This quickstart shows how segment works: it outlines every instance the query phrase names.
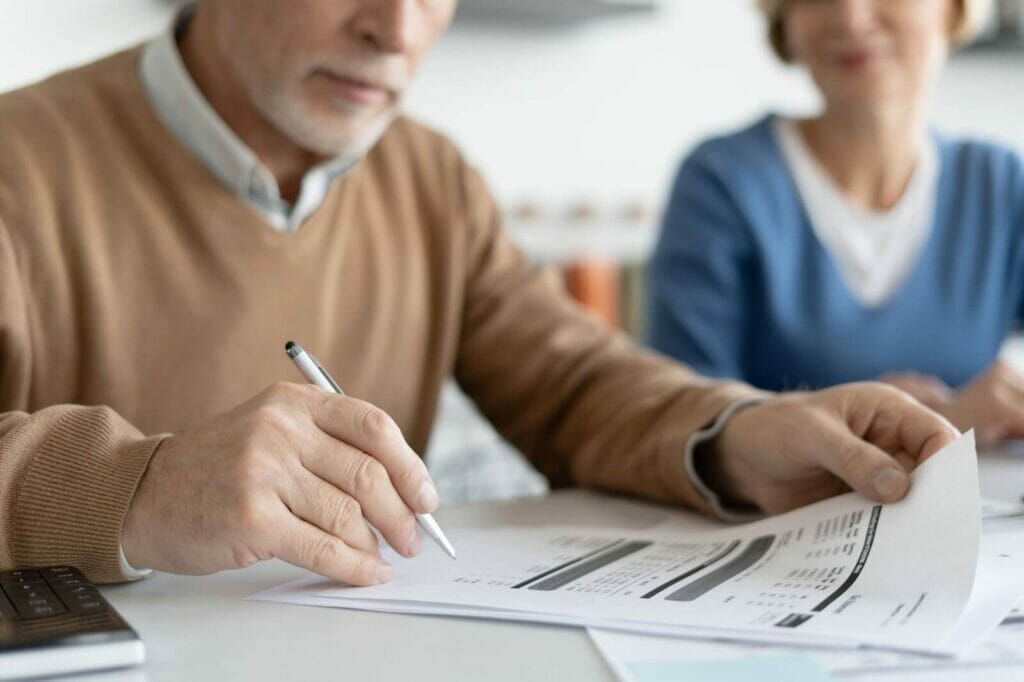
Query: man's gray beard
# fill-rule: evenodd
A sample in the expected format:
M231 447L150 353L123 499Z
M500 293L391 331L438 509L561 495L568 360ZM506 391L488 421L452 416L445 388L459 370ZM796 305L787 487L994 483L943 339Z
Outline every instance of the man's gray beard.
M355 162L363 158L378 141L398 115L397 107L378 115L367 130L356 139L334 133L327 124L319 123L302 110L302 106L296 98L278 95L269 95L262 99L261 108L264 116L299 147L327 158Z

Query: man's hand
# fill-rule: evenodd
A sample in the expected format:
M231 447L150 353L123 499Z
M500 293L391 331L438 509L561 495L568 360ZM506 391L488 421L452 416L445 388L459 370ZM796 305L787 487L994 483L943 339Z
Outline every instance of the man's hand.
M409 447L396 424L385 412L365 402L328 393L311 386L282 383L269 388L254 399L200 427L171 436L158 448L137 490L123 526L122 546L131 566L188 574L203 574L245 566L274 557L357 586L388 581L392 568L378 556L378 540L368 524L373 524L396 551L412 557L422 546L413 512L429 513L437 506L438 496L421 458Z
M876 501L891 502L903 498L909 487L908 471L960 435L950 423L901 391L883 384L864 383L841 386L820 392L786 394L745 409L734 415L720 435L697 454L696 466L704 479L726 502L735 505L754 505L769 513L781 513L852 489Z

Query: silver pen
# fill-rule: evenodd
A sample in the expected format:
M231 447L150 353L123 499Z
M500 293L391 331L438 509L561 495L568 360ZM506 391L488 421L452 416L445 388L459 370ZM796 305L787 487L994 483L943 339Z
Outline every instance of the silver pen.
M285 346L286 352L306 379L311 383L328 392L345 395L344 391L340 387L314 357L294 341L288 341ZM415 513L419 525L451 558L456 559L456 552L437 523L430 514Z

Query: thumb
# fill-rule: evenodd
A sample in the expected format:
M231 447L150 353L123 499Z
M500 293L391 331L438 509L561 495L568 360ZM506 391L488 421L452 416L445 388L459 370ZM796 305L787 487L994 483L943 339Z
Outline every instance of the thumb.
M910 486L910 477L891 455L856 436L843 425L833 425L820 430L819 442L814 445L812 452L817 464L841 479L855 491L870 499L882 502L895 502L904 497Z

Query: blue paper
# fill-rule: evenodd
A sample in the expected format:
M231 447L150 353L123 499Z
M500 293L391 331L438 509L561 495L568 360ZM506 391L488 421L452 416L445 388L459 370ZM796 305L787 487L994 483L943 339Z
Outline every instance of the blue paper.
M745 682L753 680L778 680L788 682L822 682L836 679L814 659L806 655L780 655L776 656L755 656L731 659L680 661L635 661L626 663L626 667L632 675L634 682Z

